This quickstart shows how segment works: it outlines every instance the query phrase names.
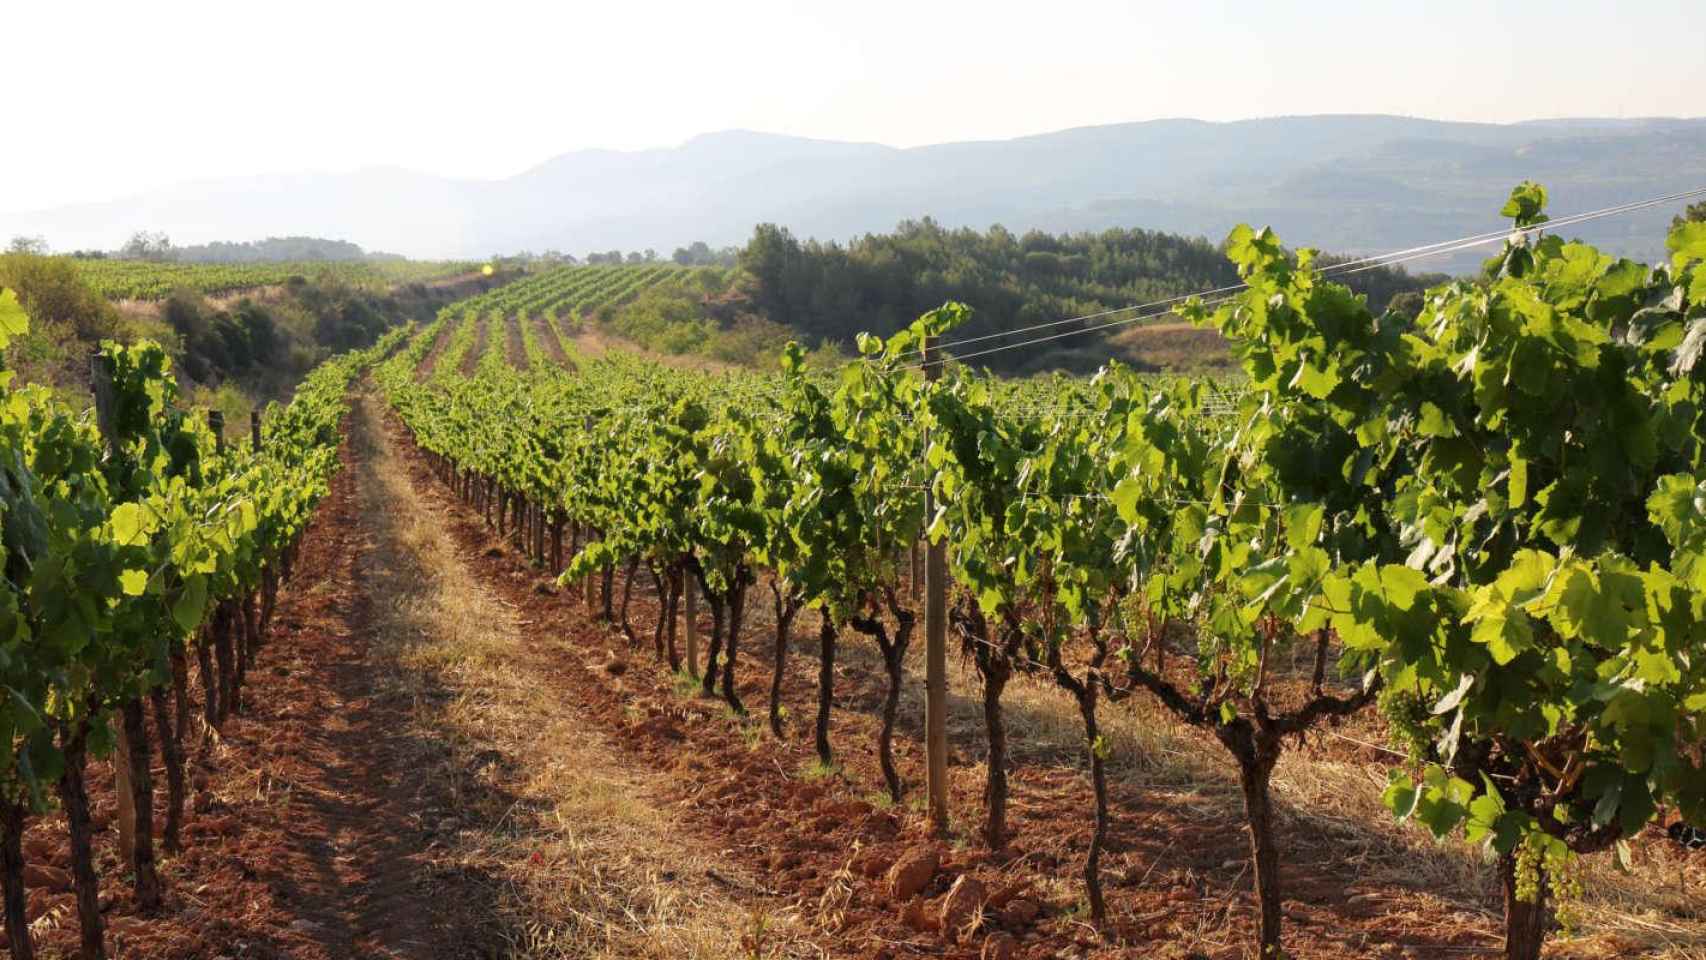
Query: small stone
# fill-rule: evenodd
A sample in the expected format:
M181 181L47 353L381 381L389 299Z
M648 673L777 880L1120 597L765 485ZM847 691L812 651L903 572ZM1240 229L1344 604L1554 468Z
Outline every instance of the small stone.
M444 818L438 822L437 829L439 833L450 834L457 832L460 827L460 821L455 818Z
M323 930L322 925L306 918L301 918L291 922L287 928L290 932L309 937L318 936Z
M609 656L604 665L604 670L613 676L621 676L627 671L628 665L625 661L619 658L612 652Z
M918 846L907 850L891 867L888 874L888 888L891 899L896 902L904 902L913 898L927 886L937 871L940 860L938 851L932 846Z
M987 890L982 882L968 875L963 875L956 880L943 902L940 915L940 927L945 938L951 943L958 943L962 935L969 936L980 925L983 905L987 895Z

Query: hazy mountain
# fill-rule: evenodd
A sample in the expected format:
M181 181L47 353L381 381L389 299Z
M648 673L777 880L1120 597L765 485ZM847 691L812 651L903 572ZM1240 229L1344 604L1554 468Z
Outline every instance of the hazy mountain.
M662 254L698 238L716 245L743 242L756 222L775 221L803 236L839 239L928 215L949 226L1069 229L1138 226L1217 238L1238 221L1272 224L1287 242L1352 253L1382 251L1498 228L1497 210L1512 184L1527 176L1547 184L1560 214L1706 185L1706 120L1552 120L1502 125L1443 122L1386 116L1317 116L1221 123L1171 120L1082 128L1003 141L962 142L906 149L744 132L708 133L674 148L627 152L587 150L564 154L507 180L454 180L387 167L351 173L233 178L193 183L112 202L0 216L0 234L43 234L56 249L118 246L136 229L166 230L179 244L297 234L338 237L415 256L473 256L524 249L594 250L655 248ZM1633 256L1657 257L1670 208L1588 225L1571 232Z

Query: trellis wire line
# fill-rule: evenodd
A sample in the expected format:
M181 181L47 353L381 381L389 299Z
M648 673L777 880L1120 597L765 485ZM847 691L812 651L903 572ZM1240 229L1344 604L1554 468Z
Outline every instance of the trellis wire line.
M1493 242L1521 237L1706 194L1706 187L1555 219L1531 226L1442 242L1388 256L1397 259L1382 259L1352 266L1352 261L1323 268L1317 274L1355 273L1467 249ZM939 349L957 344L1015 335L1022 332L1118 314L1133 310L1146 311L1201 297L1211 297L1200 306L1214 306L1236 299L1235 291L1247 289L1246 283L1080 317L1076 317L939 345ZM931 361L910 363L912 367L923 368L933 364L944 364L951 360L960 362L1012 349L1016 349L1079 334L1096 332L1166 315L1173 311L1161 310L1027 340ZM906 357L922 350L908 350L897 357Z

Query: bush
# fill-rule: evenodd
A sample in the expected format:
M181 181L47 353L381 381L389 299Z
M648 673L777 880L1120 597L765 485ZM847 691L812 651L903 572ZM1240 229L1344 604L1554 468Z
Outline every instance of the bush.
M77 338L94 344L105 338L113 337L119 329L119 318L115 308L86 284L69 259L23 253L0 255L0 286L15 290L20 301L35 323L51 330L68 331Z
M717 331L704 346L705 355L724 362L763 369L773 368L785 345L792 339L792 332L784 325L753 316L746 316L729 329Z

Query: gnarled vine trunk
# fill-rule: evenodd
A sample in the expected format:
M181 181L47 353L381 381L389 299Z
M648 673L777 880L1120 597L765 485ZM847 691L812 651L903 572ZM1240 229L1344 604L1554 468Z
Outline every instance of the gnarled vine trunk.
M204 697L203 710L204 718L208 731L216 729L220 722L220 711L219 682L214 670L211 652L213 645L212 635L213 629L211 624L204 627L197 637L196 644L196 654Z
M746 594L751 578L743 568L736 573L734 586L730 592L725 657L722 684L724 700L736 714L744 714L745 710L736 690L735 677L739 633L743 622Z
M85 960L104 960L103 924L99 906L99 880L94 868L92 848L92 828L86 778L88 720L79 720L73 727L61 730L61 750L64 767L58 782L58 790L67 823L80 928L80 959Z
M665 662L664 634L669 616L668 590L666 586L666 579L655 566L648 564L648 571L653 580L659 606L659 615L654 626L654 652L658 662Z
M1100 858L1105 844L1108 821L1108 802L1105 763L1097 713L1099 693L1105 681L1098 672L1106 656L1106 649L1097 638L1097 652L1085 677L1081 680L1070 673L1063 665L1058 647L1050 648L1050 662L1057 684L1072 695L1079 709L1084 728L1094 794L1094 827L1083 874L1093 921L1098 925L1105 921L1107 912L1099 875Z
M1099 864L1105 844L1109 818L1106 767L1096 714L1098 686L1093 682L1088 684L1078 700L1085 728L1090 762L1095 803L1095 820L1091 843L1085 862L1084 877L1093 919L1098 925L1106 920L1107 909L1099 877Z
M130 800L134 814L131 851L120 851L129 861L133 876L133 888L139 908L147 914L158 910L161 902L161 882L156 870L153 836L153 790L149 742L142 701L134 697L126 700L119 709L126 749L123 753L129 765Z
M1259 956L1265 960L1281 958L1282 908L1281 881L1278 854L1274 836L1271 785L1272 772L1281 752L1280 737L1243 720L1217 727L1216 734L1238 763L1241 789L1244 801L1259 912Z
M1006 808L1008 795L1006 738L1001 698L1013 670L1013 660L1023 635L1014 617L1008 616L1000 644L991 641L988 621L976 604L963 600L949 613L961 637L962 647L975 663L983 685L983 709L988 745L985 797L987 819L983 833L986 844L992 850L1001 849L1007 842Z
M601 591L601 602L600 620L605 623L615 622L615 612L613 606L613 594L614 568L612 564L607 564L602 568L600 581Z
M833 755L829 737L829 733L833 695L837 630L828 609L821 611L820 634L820 665L818 689L818 707L815 728L815 746L821 764L826 767L833 764Z
M988 746L986 792L987 819L984 835L987 846L993 850L1000 850L1007 841L1006 813L1008 794L1006 737L1001 702L1005 686L1011 676L1011 665L1005 655L997 654L990 657L988 667L980 666L983 682L983 708Z
M215 607L213 638L213 650L217 672L217 685L219 689L219 704L215 715L220 726L230 714L240 711L237 699L235 670L232 641L234 615L229 601L222 601Z
M783 737L781 701L788 642L792 624L799 609L798 599L792 592L783 589L773 579L770 585L773 595L776 626L773 672L769 703L769 722L773 735L778 738Z
M33 948L29 932L27 913L27 893L24 875L24 860L21 843L27 820L28 806L24 801L7 801L0 804L0 890L4 896L4 913L9 952L12 960L33 960Z
M683 579L680 571L677 567L666 574L665 579L668 595L665 618L667 625L665 633L668 661L672 672L680 673L683 665L678 646L678 630L677 617L683 589Z
M892 639L884 622L872 617L851 619L850 624L876 641L883 658L887 680L879 741L879 763L891 799L898 804L904 797L904 786L894 762L892 741L897 718L903 675L904 657L916 624L916 615L899 607L896 599L891 595L887 598L891 614L896 618L897 628Z
M1532 902L1524 901L1517 896L1517 857L1513 852L1500 856L1499 868L1505 908L1505 936L1504 957L1508 960L1539 960L1546 936L1548 919L1547 900L1550 890L1543 866L1536 866L1541 872L1538 892Z
M174 712L172 734L181 747L188 735L190 712L188 665L186 652L181 642L174 642L169 655L169 662L173 695Z
M633 581L639 562L638 555L629 558L625 568L619 619L620 627L624 635L628 640L631 648L637 646L637 639L629 615Z
M170 713L164 687L157 687L149 693L155 724L159 736L167 781L167 802L162 841L164 850L169 854L176 854L182 851L181 832L182 817L186 793L185 771L182 750L182 741Z
M712 627L701 684L702 695L713 698L716 694L716 682L718 678L718 663L721 653L725 620L725 603L721 596L707 588L702 590L705 599L711 608L712 616ZM702 588L706 586L701 579Z

